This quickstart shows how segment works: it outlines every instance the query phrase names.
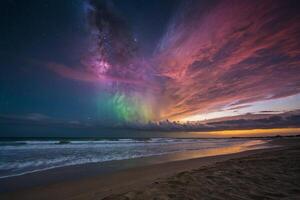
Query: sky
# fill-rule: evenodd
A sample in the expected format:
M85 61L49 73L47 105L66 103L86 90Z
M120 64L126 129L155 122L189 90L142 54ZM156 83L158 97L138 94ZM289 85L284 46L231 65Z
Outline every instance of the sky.
M93 126L95 130L105 127L128 126L154 128L152 123L168 120L168 123L162 123L157 126L178 127L168 124L171 120L181 124L218 119L250 120L244 116L267 117L281 116L284 122L280 123L282 128L289 126L297 127L298 119L289 115L297 116L300 108L300 27L299 1L261 0L247 0L243 1L231 0L150 0L27 0L3 0L0 6L0 136L8 136L19 128L38 126L38 132L53 126L80 129ZM272 120L263 125L259 121L259 127L278 128ZM233 129L244 128L244 124L236 123ZM255 128L257 124L252 121L246 127ZM214 126L213 130L221 130L224 124L218 128Z

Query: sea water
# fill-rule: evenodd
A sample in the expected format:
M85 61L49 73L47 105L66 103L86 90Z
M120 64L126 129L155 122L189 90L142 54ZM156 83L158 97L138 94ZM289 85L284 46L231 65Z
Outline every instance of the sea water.
M87 139L83 140L75 139L62 140L46 139L40 140L4 141L0 141L0 178L8 177L54 168L73 165L119 160L168 154L198 150L204 150L243 144L250 141L247 139L191 139L169 138L149 138L127 139L122 138L118 139Z

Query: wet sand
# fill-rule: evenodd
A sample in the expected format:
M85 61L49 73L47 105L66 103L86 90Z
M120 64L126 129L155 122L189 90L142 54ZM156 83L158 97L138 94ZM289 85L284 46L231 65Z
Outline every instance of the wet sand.
M300 141L297 137L288 139L276 139L270 143L283 146L269 149L252 150L238 153L185 160L151 165L123 170L105 175L99 175L78 180L63 181L58 183L17 190L0 194L0 199L104 199L214 199L300 199L300 166L296 163L300 163Z

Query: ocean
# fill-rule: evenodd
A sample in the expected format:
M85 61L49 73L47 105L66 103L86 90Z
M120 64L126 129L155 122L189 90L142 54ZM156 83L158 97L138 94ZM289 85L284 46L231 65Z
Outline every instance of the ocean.
M0 178L16 176L33 172L66 166L76 165L88 163L100 163L108 161L147 157L161 155L172 154L180 152L198 151L225 147L238 146L244 146L248 149L255 148L256 145L266 142L262 140L246 139L212 139L178 138L134 138L94 139L66 139L60 140L51 138L45 139L39 139L31 138L29 139L0 141Z

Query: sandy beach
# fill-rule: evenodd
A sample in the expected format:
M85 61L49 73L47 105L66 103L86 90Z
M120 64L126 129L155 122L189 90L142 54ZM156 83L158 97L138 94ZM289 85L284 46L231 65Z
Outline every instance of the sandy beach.
M61 182L21 189L9 192L1 192L0 199L300 199L300 166L296 163L300 163L300 142L299 138L289 138L287 139L275 139L270 143L278 146L268 149L253 150L237 153L192 159L151 165L123 170L113 173L109 173L76 180L61 181ZM30 181L30 176L26 181Z
M206 166L198 169L179 173L166 179L161 179L156 181L142 190L131 191L120 195L112 195L106 198L106 200L121 199L188 199L280 199L300 199L300 149L300 145L292 147L260 153L236 159L232 159L222 162L218 162L210 167ZM286 145L288 141L284 141Z

